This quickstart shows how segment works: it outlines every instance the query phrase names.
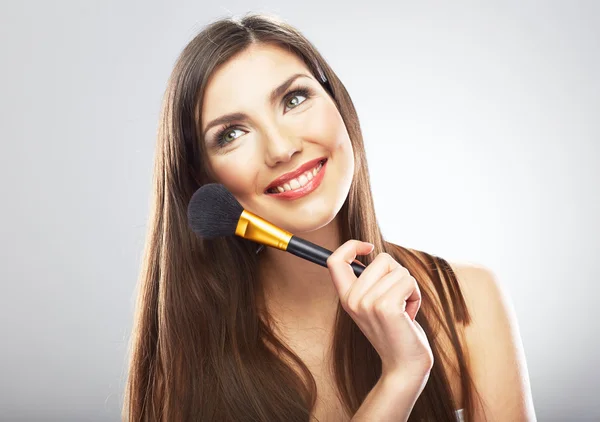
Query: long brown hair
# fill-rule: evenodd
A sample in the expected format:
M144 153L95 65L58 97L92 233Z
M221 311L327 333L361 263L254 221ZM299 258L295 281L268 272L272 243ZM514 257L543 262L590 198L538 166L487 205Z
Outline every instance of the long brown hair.
M376 220L363 141L356 111L344 86L313 45L292 26L271 15L250 14L239 20L228 18L211 23L187 45L176 62L165 93L157 141L153 185L153 204L138 291L135 319L131 340L131 357L122 418L132 421L148 420L155 421L308 421L316 399L316 384L308 368L274 333L268 319L264 319L259 309L261 293L257 272L256 244L234 236L211 240L198 238L188 227L186 212L191 195L201 186L212 181L199 129L203 95L209 77L217 67L253 43L272 43L286 48L300 57L333 98L347 128L354 149L355 171L349 193L340 211L342 241L358 239L375 244L374 254L357 258L368 265L379 252L387 252L410 271L420 284L423 298L417 319L428 335L435 361L429 379L410 416L410 420L455 420L455 404L449 385L446 366L442 365L451 354L458 364L466 421L472 418L472 384L458 326L469 324L469 316L454 273L446 261L432 255L395 245L384 240ZM353 415L381 375L381 361L378 354L348 314L338 305L333 348L335 380L347 413ZM442 332L454 347L444 351L437 342ZM297 363L304 375L300 376L283 359L283 355Z

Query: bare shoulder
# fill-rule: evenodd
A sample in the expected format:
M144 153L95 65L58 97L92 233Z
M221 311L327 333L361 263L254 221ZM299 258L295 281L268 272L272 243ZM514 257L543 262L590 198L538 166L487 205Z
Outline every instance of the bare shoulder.
M500 420L525 421L536 420L531 396L528 372L516 315L505 287L492 270L484 266L471 263L448 263L455 274L472 321L464 330L464 339L475 386L483 403L476 403L476 420L482 418L484 409L488 421Z
M506 305L507 297L497 277L492 270L485 266L473 263L461 262L448 262L456 276L457 280L470 312L473 313L485 308L492 303L496 306Z
M520 336L516 316L506 289L495 273L489 268L479 264L460 262L448 262L455 274L457 281L471 317L471 322L465 329L466 339L472 344L479 342L485 342L498 338L498 334L509 336L502 339L520 343Z

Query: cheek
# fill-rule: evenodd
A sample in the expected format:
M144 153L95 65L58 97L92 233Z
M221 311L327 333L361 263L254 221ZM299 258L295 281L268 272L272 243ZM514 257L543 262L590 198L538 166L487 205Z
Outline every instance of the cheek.
M252 154L245 154L240 151L234 151L221 157L213 157L212 164L218 182L222 184L237 197L244 197L244 195L253 193L256 185L256 179L258 171L256 161Z
M306 113L306 117L301 124L303 134L309 139L322 145L329 150L336 150L345 147L349 142L348 135L343 121L336 107L328 102L324 101L311 108L310 113Z

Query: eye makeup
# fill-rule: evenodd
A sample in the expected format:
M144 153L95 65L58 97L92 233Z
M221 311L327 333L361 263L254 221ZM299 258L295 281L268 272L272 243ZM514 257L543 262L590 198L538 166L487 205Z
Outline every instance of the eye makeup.
M226 135L235 132L235 130L242 130L234 123L227 123L220 128L211 138L212 139L211 144L217 149L223 148L235 141L238 137L228 140L225 139ZM306 99L290 108L294 109L298 107L313 96L312 90L306 86L299 86L290 90L284 95L283 104L287 108L289 102L292 98L301 96Z

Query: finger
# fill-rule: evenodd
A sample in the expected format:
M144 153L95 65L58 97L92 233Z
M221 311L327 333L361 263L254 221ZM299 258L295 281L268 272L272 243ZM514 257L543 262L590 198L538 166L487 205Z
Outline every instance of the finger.
M407 270L403 267L400 266L395 268L390 272L373 284L363 295L361 301L361 307L370 308L377 299L382 296L394 285L400 282L401 279L407 275Z
M387 253L380 253L377 256L363 272L356 282L352 286L349 296L349 302L354 300L354 303L361 301L366 292L375 284L376 284L385 276L395 269L401 266L403 272L407 275L410 275L408 271L398 263Z
M425 331L416 319L413 322L413 326L416 330L417 334L421 339L424 344L430 344L427 334ZM432 366L433 364L433 355L431 355L432 361Z
M392 286L377 299L373 302L373 308L376 314L380 317L387 315L397 315L396 311L407 314L411 321L414 321L421 304L421 294L417 283L413 276L409 276L403 278Z
M427 335L425 331L416 319L413 322L419 333L424 339L428 341Z
M345 304L348 293L352 285L356 281L356 277L350 264L354 261L357 255L365 255L371 252L375 248L372 244L352 239L344 243L329 256L327 260L327 266L330 272L333 283L343 304Z
M414 278L411 279L414 284L414 290L406 300L406 311L412 321L415 321L416 316L420 308L422 301L422 296L418 284Z

